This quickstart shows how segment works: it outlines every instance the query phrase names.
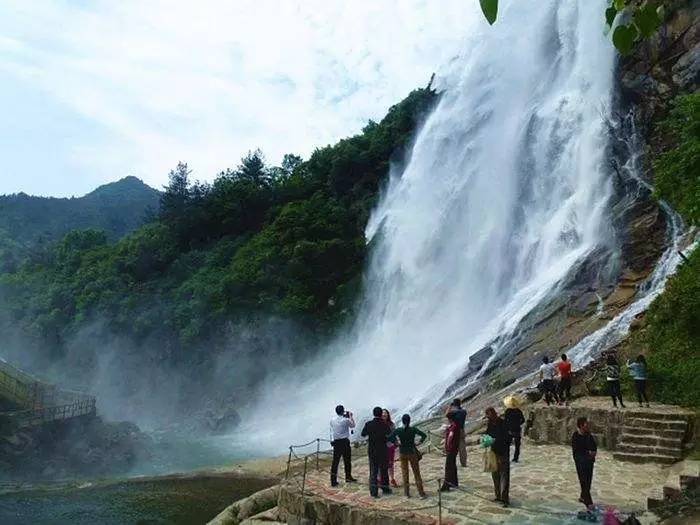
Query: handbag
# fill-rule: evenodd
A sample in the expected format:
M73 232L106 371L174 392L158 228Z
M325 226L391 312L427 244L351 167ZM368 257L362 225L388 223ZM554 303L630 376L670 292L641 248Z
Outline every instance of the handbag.
M486 449L484 453L484 472L488 472L492 473L498 471L498 460L496 454L490 449Z

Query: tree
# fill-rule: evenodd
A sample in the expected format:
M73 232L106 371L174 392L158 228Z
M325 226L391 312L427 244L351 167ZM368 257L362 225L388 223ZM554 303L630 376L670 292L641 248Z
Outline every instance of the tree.
M190 188L189 176L192 172L188 168L187 164L180 162L175 169L170 171L169 176L169 183L165 188L160 200L160 208L161 218L167 221L181 216L184 212L189 199L189 186Z
M250 150L241 160L241 164L237 167L236 175L239 179L250 182L258 186L267 185L269 181L269 175L267 170L262 152L258 149L251 152Z

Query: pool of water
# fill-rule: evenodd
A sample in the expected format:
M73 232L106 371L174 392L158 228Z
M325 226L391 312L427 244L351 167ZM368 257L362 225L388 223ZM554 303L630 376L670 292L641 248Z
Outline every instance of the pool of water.
M110 525L144 525L157 524L196 525L205 523L233 502L272 485L275 480L241 475L203 475L176 479L171 477L126 480L108 483L57 484L26 488L0 494L0 523L7 525L33 524Z

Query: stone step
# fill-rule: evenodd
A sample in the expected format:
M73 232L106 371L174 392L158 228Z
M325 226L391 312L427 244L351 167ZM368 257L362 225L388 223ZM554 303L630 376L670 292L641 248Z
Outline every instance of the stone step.
M625 421L625 427L631 427L644 428L658 430L674 430L685 431L688 425L687 420L658 420L642 418L632 418Z
M666 447L673 448L682 448L682 439L679 437L672 438L662 437L652 434L629 434L624 432L620 436L618 443L623 444L631 444Z
M671 456L655 454L641 454L621 452L614 452L613 455L614 459L621 461L626 461L636 463L652 463L650 462L665 464L672 464L680 460L679 458Z
M656 437L667 439L682 440L685 434L685 430L674 430L652 429L642 427L622 426L622 434L629 435Z
M625 412L625 418L637 418L661 421L668 421L666 420L678 421L682 420L687 422L691 416L688 414L678 413L670 412L672 413L658 412L650 409L640 408L627 408Z
M619 443L616 449L618 452L641 455L658 455L669 456L680 459L682 456L682 447L661 447L644 445Z

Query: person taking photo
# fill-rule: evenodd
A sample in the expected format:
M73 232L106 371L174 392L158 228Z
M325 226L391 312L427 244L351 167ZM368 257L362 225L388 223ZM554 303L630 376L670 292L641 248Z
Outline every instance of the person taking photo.
M330 474L332 488L338 486L337 475L338 468L341 457L343 458L345 475L346 482L353 482L357 481L351 476L351 454L350 437L351 429L355 428L355 423L352 412L346 412L342 404L335 407L336 415L330 420L331 436L331 443L333 450L333 456Z

